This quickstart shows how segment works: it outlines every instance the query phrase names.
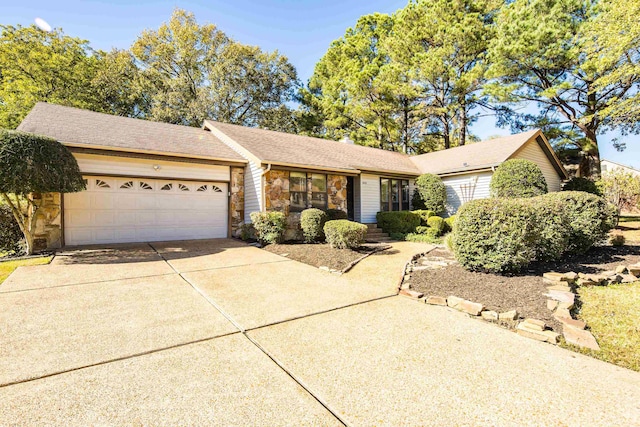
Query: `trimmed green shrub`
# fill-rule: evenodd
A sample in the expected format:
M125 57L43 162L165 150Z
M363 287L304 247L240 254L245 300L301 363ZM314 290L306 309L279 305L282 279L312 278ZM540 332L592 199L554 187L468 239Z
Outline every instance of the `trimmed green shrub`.
M445 206L447 199L446 188L440 177L434 174L428 174L428 173L419 176L416 180L415 184L419 194L424 204L423 209L431 210L438 214L445 212ZM414 209L418 208L414 203Z
M359 246L363 243L367 233L367 226L359 223L346 220L334 220L332 221L328 221L324 226L324 232L327 241L332 247L340 249L351 248L355 248Z
M427 222L429 217L437 215L434 211L430 210L413 210L411 212L420 216L421 225L423 226L427 226L428 224Z
M426 208L424 201L421 196L419 190L415 187L412 196L411 205L414 210L425 210Z
M304 237L305 242L311 243L321 241L325 238L323 232L324 226L327 221L327 214L322 210L314 208L302 210L300 222Z
M452 215L444 220L445 222L445 232L449 232L453 231L454 225L456 219L456 215Z
M404 240L413 242L428 243L435 243L440 244L441 240L435 233L433 229L429 229L429 231L423 234L413 233L409 233L406 235Z
M602 197L589 193L577 191L565 191L550 193L543 197L547 200L562 204L569 226L569 238L567 251L571 253L581 254L586 252L595 244L606 239L609 231L616 226L616 216L612 209Z
M432 229L433 229L436 236L438 236L442 235L445 229L445 220L442 218L438 216L433 216L428 218L428 226Z
M535 211L531 203L526 204L516 199L493 199L475 200L465 203L458 212L456 222L456 228L453 238L453 245L456 258L461 265L470 270L477 271L500 272L511 272L518 271L535 259L536 253L535 247L539 240L539 229L534 221Z
M0 204L0 252L5 252L11 254L19 254L23 252L23 234L18 224L13 215L11 208L4 204Z
M258 240L263 244L267 244L278 243L282 241L286 227L286 216L281 212L253 212L250 215Z
M377 224L385 233L407 233L414 232L416 228L421 224L420 216L410 211L390 211L388 212L378 212L376 216Z
M531 161L523 159L512 159L506 161L499 166L492 176L490 184L491 194L493 197L504 198L522 198L539 196L548 192L547 184L543 174L539 166L535 163Z
M587 178L581 177L572 177L564 186L562 191L580 191L587 192L592 194L601 195L601 193L595 182Z
M531 203L535 211L535 217L530 220L539 228L539 239L535 247L536 254L535 259L545 261L551 261L560 259L569 249L569 241L571 234L571 227L568 216L565 210L565 205L560 201L556 199L547 197L549 195L545 195L529 199L521 199L521 203Z
M326 211L327 221L342 219L348 219L348 215L345 211L338 209L327 209Z

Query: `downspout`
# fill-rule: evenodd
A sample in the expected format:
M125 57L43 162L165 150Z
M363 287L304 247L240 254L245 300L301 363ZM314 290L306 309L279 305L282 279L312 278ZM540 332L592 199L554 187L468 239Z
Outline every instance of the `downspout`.
M266 211L266 203L265 182L265 178L264 178L267 173L271 171L272 165L273 164L269 163L266 169L262 168L263 170L261 176L261 195L262 193L261 202L261 210L262 212Z

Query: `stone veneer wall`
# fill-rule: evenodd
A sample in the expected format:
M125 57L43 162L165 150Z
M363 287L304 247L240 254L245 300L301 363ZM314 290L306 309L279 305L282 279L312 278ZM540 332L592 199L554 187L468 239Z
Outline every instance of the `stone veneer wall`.
M232 167L231 171L230 194L231 192L230 201L231 223L232 236L233 236L245 221L245 204L244 181L244 177L245 169L238 167Z
M61 199L62 195L59 193L44 193L40 194L36 193L33 195L35 204L38 208L36 212L36 227L34 235L34 251L40 251L50 249L57 249L62 247L61 208Z
M328 206L329 209L337 209L347 212L347 177L342 175L328 175L327 178Z
M289 171L277 170L271 170L265 176L265 195L266 211L270 212L274 211L283 212L287 217L287 228L285 235L285 240L298 240L302 239L302 232L300 226L300 212L290 212L290 200ZM340 209L347 212L347 180L346 176L338 175L327 175L327 194L328 202L327 207L330 209ZM307 180L308 201L310 201L312 196L311 187L311 179L310 176Z

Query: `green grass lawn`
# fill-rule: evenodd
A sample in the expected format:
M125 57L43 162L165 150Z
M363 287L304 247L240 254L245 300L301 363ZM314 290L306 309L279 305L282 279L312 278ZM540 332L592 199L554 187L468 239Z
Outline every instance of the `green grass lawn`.
M21 266L26 266L41 265L46 264L50 262L52 257L48 256L42 257L12 261L0 262L0 286L8 276L17 268Z
M608 362L640 372L640 309L640 281L632 284L623 284L604 286L583 287L579 288L579 294L582 306L578 317L586 322L601 348L599 351L572 348L577 351Z

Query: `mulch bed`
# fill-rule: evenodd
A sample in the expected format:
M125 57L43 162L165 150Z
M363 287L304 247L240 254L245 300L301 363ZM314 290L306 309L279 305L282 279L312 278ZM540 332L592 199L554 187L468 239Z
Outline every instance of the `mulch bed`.
M379 250L387 245L373 244L366 244L354 250L348 249L336 249L327 244L284 243L282 244L271 244L263 248L270 252L280 255L285 255L290 259L311 265L317 267L326 267L333 270L337 270L341 271L348 267L351 263L361 258L366 255Z
M563 330L561 324L554 319L551 312L546 305L547 299L543 294L548 291L542 281L542 274L549 271L566 272L572 271L587 273L597 273L604 270L611 270L622 264L634 264L640 262L640 246L628 245L620 247L604 246L594 248L585 255L570 257L558 262L533 264L523 273L515 275L501 275L467 271L459 265L452 265L439 269L414 271L411 275L411 288L427 295L446 297L452 295L484 304L487 309L502 312L516 309L521 318L533 318L545 321L550 328L559 333ZM453 259L452 253L443 249L435 249L424 258L439 258Z

